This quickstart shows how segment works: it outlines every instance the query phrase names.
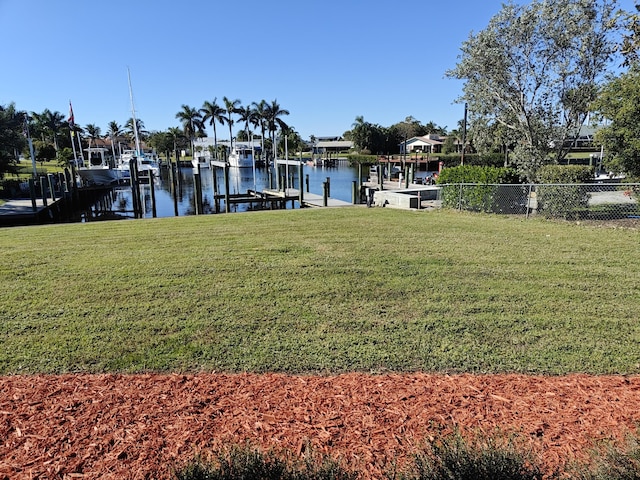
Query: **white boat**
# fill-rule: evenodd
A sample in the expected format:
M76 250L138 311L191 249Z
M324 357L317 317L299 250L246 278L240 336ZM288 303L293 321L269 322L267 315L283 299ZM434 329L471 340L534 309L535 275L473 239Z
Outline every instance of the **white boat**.
M235 143L232 148L228 158L228 162L231 167L239 167L243 168L248 167L254 167L253 158L253 150L251 146L246 144L239 143Z
M118 167L124 178L130 178L130 164L131 160L136 159L136 166L140 177L148 179L152 172L154 179L160 179L160 168L155 154L143 151L140 145L139 135L134 103L129 69L127 69L128 75L129 92L131 105L133 130L135 139L135 150L125 150L120 156Z
M135 159L138 172L142 176L148 176L150 172L153 173L154 179L160 179L160 168L156 157L153 153L143 152L145 151L139 152L135 150L124 150L121 154L115 169L118 170L122 179L130 178L130 164L131 160Z
M117 182L119 178L118 172L110 165L108 160L105 160L105 152L108 152L108 149L101 147L92 147L85 150L88 158L86 164L82 164L78 167L77 172L84 185L110 185Z
M210 168L210 161L207 157L203 156L198 156L194 158L193 158L191 162L194 169L197 169L198 167L203 168Z

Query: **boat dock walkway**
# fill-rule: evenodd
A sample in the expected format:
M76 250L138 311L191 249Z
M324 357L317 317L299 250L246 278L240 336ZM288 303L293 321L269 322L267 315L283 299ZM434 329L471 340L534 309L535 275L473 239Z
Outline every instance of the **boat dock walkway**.
M52 208L57 208L60 199L52 200L49 198L45 204L41 198L36 198L35 202L30 199L10 199L0 206L0 225L27 224L37 223L43 216L52 215L50 212Z
M329 197L327 197L327 201L325 206L324 197L321 195L315 194L308 192L303 192L302 205L310 207L338 207L353 206L353 203ZM288 201L299 201L300 197L300 190L293 188L289 188L285 191L269 189L264 190L264 193L270 196L278 197Z

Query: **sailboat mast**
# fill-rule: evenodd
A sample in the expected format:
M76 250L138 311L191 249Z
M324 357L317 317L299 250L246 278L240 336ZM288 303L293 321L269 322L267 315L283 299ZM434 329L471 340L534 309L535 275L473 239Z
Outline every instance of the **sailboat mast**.
M141 155L140 145L138 132L137 121L135 113L135 110L133 96L131 83L130 72L129 68L127 68L129 89L131 106L132 112L132 116L133 128L136 146L136 155L139 156Z

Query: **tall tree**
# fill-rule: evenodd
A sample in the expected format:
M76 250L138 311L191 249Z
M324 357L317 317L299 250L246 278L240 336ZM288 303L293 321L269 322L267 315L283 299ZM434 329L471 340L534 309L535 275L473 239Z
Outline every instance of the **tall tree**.
M140 118L136 118L135 122L137 130L138 137L141 141L147 138L149 133L145 128L144 122ZM132 117L127 120L125 125L126 133L132 142L135 138L134 121Z
M184 135L189 139L192 155L194 154L194 150L193 146L194 140L199 133L203 131L204 127L202 120L202 116L199 110L184 104L181 106L182 110L176 114L176 118L180 120L182 124Z
M89 124L85 126L85 131L87 136L89 140L88 145L87 157L90 161L92 156L91 151L92 143L101 136L101 131L100 127L99 127L94 124Z
M624 12L624 26L627 32L623 34L620 50L624 58L623 66L628 66L637 65L640 61L640 6L636 0L635 12Z
M372 152L373 125L364 120L364 116L360 115L355 117L350 134L352 140L355 148L362 153L368 153Z
M110 140L111 145L112 149L112 154L115 160L116 155L115 152L115 143L119 141L119 137L123 136L123 132L119 124L115 120L108 123L108 127L107 134Z
M631 176L640 177L640 124L638 120L640 116L640 70L633 67L630 71L610 80L602 89L598 98L594 103L593 107L601 117L609 121L596 132L596 140L602 143L606 153L605 164L608 170L626 174Z
M15 171L18 159L18 153L23 149L26 144L24 133L24 127L27 120L27 113L16 110L14 103L7 106L0 105L0 179L4 178L5 174Z
M276 148L276 133L279 127L283 131L288 130L289 126L279 117L286 115L289 115L289 111L281 108L276 99L274 99L271 104L267 104L266 110L267 128L271 135L272 144L274 149L274 159L277 155L275 150Z
M609 34L615 26L614 20L616 0L533 0L529 5L504 4L500 12L491 19L487 28L463 43L461 59L455 68L447 72L448 77L465 80L461 100L468 103L471 123L478 118L488 124L496 122L512 130L517 138L515 156L521 175L535 181L537 168L546 163L557 162L566 156L571 146L569 139L576 137L588 114L590 102L595 99L598 84L610 61L614 46Z
M252 103L256 116L257 124L260 128L261 134L261 150L260 154L261 160L264 153L265 145L264 143L265 139L265 133L267 130L267 113L268 103L263 99L259 102L254 102Z
M228 126L230 135L230 141L232 144L233 140L232 128L234 121L231 115L237 114L240 103L240 99L231 100L225 96L223 98L223 102L225 106L226 116L226 122Z
M251 140L250 135L251 130L248 126L253 125L253 126L257 125L257 115L256 110L249 105L243 107L239 107L237 110L240 122L243 122L245 126L244 131L246 132L247 140Z
M216 123L224 124L226 120L225 115L226 110L217 104L217 97L211 102L206 100L199 112L202 114L202 120L205 125L207 121L213 127L214 141L214 151L217 157L217 136Z
M48 109L46 109L41 113L32 112L32 116L34 120L36 129L43 142L48 140L52 143L56 151L59 149L58 138L61 130L65 124L65 118L63 114L59 112L53 112Z

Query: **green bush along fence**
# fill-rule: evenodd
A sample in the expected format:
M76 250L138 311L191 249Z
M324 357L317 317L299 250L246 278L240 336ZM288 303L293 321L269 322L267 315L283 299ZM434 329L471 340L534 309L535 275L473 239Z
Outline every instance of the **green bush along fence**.
M453 183L441 185L440 196L442 207L468 211L529 216L534 215L541 215L546 218L572 220L597 220L640 219L640 183L591 183L569 184L505 184Z

